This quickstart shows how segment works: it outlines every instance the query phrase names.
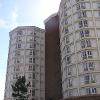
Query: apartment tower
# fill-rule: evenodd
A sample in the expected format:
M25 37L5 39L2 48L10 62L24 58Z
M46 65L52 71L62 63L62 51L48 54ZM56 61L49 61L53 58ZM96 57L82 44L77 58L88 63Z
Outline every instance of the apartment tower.
M45 100L45 34L44 30L34 26L21 26L16 28L9 33L10 36L9 47L8 61L7 68L6 80L5 89L5 93L4 100L15 100L12 96L12 90L11 86L16 80L19 76L21 76L25 75L26 79L26 80L29 84L30 81L30 87L28 89L29 99L27 100Z
M58 99L62 98L61 83L61 76L60 61L60 46L59 31L59 21L58 14L54 14L50 16L44 21L45 25L45 59L46 57L45 62L45 96L46 100L60 100Z
M62 89L63 97L64 99L75 96L79 96L100 94L100 0L62 0L60 4L59 11L59 19L60 37L61 57L61 63L62 81Z

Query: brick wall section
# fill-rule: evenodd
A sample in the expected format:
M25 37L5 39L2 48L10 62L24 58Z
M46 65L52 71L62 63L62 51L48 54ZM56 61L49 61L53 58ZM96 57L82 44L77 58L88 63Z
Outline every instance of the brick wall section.
M60 61L60 47L59 32L59 25L58 16L53 16L55 17L50 17L52 18L48 20L45 24L45 91L46 89L45 94L46 92L45 96L46 94L46 100L58 100L62 97L61 93L62 95L61 91L62 93L61 88L61 76Z

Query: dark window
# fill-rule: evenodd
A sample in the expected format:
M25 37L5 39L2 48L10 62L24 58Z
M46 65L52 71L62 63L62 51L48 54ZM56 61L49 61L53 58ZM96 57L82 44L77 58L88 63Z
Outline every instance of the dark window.
M29 65L29 69L27 70L32 71L32 65Z
M86 41L87 47L91 47L91 43L89 39L87 40Z
M32 58L29 58L29 63L32 63Z
M86 11L82 11L82 13L83 17L87 17Z
M85 50L84 52L83 50L82 55L83 60L86 59L87 59L87 55Z
M33 73L33 79L35 79L35 73Z
M22 33L22 30L18 30L20 31L17 31L17 35L22 35L23 31Z
M68 45L66 48L67 53L70 53L70 47Z
M68 28L65 28L65 33L67 34L69 32Z
M17 47L20 48L21 48L21 44L18 44Z
M67 59L67 63L70 64L71 62L71 57L70 56L65 59Z
M86 88L86 93L89 94L93 94L97 93L97 92L96 88Z
M83 27L83 25L82 21L79 21L79 28Z
M88 27L88 23L87 20L84 20L83 22L85 27Z
M69 39L68 35L65 39L65 42L66 44L69 43Z
M94 69L94 63L92 62L85 62L84 64L83 62L84 71L93 71Z
M32 90L32 96L35 96L35 90Z
M30 48L34 48L34 44L32 42L30 45Z
M85 40L82 40L81 43L81 47L84 48L86 47L85 42Z

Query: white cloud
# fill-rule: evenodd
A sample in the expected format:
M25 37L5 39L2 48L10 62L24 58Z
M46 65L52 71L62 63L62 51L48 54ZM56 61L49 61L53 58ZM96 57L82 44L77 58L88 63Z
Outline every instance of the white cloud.
M11 11L11 13L7 19L4 19L0 18L0 29L3 28L8 29L12 29L18 26L17 17L18 19L18 10L19 9L15 8Z
M18 27L17 17L18 19L18 8L16 6L11 13L10 23L7 24L10 24L10 28L12 29L16 27L17 25Z
M0 19L0 28L5 28L6 26L6 21L2 19Z

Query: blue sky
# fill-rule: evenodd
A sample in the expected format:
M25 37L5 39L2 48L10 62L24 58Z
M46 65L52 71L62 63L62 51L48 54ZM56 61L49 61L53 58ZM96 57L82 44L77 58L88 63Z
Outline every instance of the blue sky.
M41 28L45 28L44 27L43 21L50 15L58 11L59 5L59 4L61 0L0 0L0 100L3 100L5 81L6 74L7 60L8 55L9 39L9 31L18 26L22 25L26 26L30 25L37 26Z

